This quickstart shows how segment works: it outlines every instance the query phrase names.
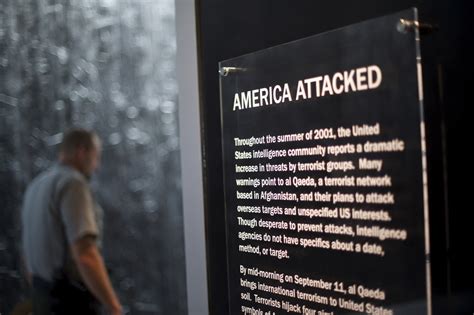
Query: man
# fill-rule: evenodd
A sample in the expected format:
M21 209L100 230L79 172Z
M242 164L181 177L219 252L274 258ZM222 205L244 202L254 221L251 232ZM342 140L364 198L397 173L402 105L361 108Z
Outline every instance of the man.
M122 314L122 308L111 284L99 249L101 229L101 209L93 199L88 182L92 174L99 164L101 146L100 141L95 133L80 129L73 129L65 135L60 149L59 163L35 178L26 191L22 212L22 243L26 268L32 283L33 315L49 314L84 315L100 313L100 304L104 305L110 315Z

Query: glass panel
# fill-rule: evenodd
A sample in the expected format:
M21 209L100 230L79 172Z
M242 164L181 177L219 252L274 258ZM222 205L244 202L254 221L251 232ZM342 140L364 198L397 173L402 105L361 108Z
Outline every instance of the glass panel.
M362 312L372 314L430 314L430 296L428 255L426 185L422 145L421 88L417 29L399 27L400 19L416 22L416 9L368 21L236 58L221 62L221 103L225 180L230 314L280 314L290 312L306 314L345 314Z
M56 161L57 144L61 141L63 131L73 125L95 129L101 137L103 142L102 166L93 182L97 197L105 212L105 229L104 252L114 285L128 314L186 314L185 264L182 218L177 111L176 48L174 0L98 0L94 1L54 0L33 0L17 1L0 1L0 188L1 201L0 218L0 314L9 314L14 304L26 297L26 285L20 276L19 247L20 232L19 209L25 185L37 174Z

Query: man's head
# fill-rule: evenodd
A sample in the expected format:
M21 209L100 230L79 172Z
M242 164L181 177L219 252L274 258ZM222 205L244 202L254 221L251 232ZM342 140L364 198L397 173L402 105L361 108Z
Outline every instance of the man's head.
M60 150L60 161L76 169L89 178L99 165L101 146L100 140L97 135L93 132L82 129L72 129L66 133L63 139Z

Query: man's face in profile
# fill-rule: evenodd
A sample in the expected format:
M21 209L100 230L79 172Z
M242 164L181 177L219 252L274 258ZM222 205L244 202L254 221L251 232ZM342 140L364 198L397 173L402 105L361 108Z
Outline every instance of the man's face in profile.
M101 146L100 142L97 138L94 142L94 146L89 149L83 148L79 148L77 153L77 157L79 161L80 166L80 170L86 177L90 178L95 170L99 167L100 163L101 151Z

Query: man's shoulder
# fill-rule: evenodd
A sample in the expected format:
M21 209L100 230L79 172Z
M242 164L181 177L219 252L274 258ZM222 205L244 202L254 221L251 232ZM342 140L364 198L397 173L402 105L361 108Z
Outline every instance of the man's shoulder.
M66 186L72 186L88 187L88 182L86 178L78 171L68 166L62 165L57 165L52 171L54 176L56 177L58 188L60 189Z
M81 173L74 169L70 167L61 164L57 164L44 171L35 177L26 190L35 190L41 187L55 186L53 187L60 190L64 187L70 185L76 185L87 186L87 181Z

